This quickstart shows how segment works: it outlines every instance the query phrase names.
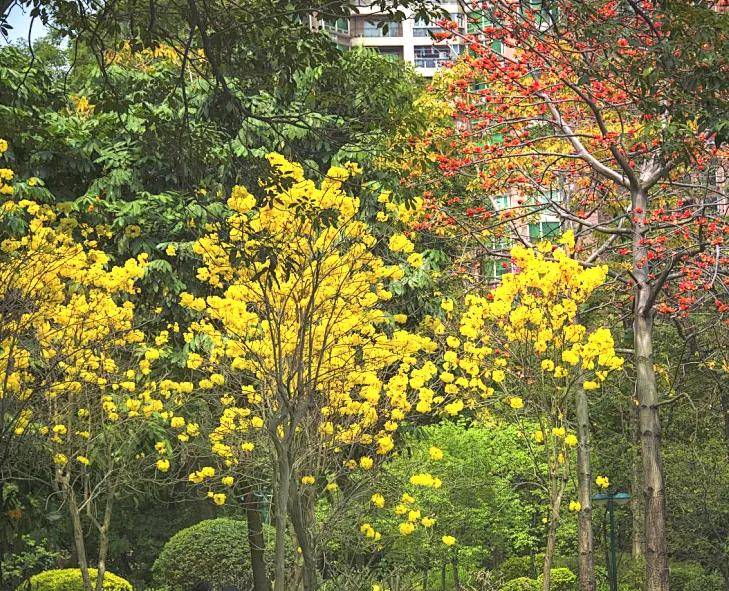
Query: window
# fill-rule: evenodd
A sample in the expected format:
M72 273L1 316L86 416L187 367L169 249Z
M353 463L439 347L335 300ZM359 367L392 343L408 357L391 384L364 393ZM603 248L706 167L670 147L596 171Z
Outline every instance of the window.
M483 29L489 26L491 22L485 13L481 12L475 12L468 15L467 22L467 31L469 35L486 36L482 34ZM490 45L491 49L496 53L503 54L504 50L503 42L499 40L493 40Z
M402 47L386 47L373 47L371 48L387 59L394 61L403 60L403 56Z
M402 30L401 23L394 21L377 21L365 20L363 28L363 37L398 37L402 36Z
M542 221L529 224L529 237L532 242L538 241L544 239L552 239L560 235L560 222L552 221Z
M416 18L414 23L413 34L414 37L427 37L437 33L443 32L443 29L435 24L434 22L425 20L420 18ZM464 15L459 13L450 13L450 20L455 21L460 29L463 30L464 26Z
M446 45L444 46L427 46L414 46L415 64L416 67L427 68L437 68L450 61L455 60L461 51L461 46Z
M560 204L563 200L563 194L559 189L543 188L537 193L528 197L527 202L528 205L537 206L548 206L551 204Z
M510 259L507 257L501 257L495 254L488 254L482 261L481 269L485 278L495 279L499 279L506 273L510 271ZM490 250L508 252L511 246L511 240L508 238L493 238L489 246Z
M541 30L545 30L551 27L556 22L558 15L558 10L553 0L522 0L522 7L521 5L522 14L526 14L528 10L535 13L535 25Z
M509 196L497 196L493 200L494 207L496 211L501 211L509 208Z
M349 34L349 19L344 17L336 19L328 19L324 21L324 26L326 29L336 33L343 34Z

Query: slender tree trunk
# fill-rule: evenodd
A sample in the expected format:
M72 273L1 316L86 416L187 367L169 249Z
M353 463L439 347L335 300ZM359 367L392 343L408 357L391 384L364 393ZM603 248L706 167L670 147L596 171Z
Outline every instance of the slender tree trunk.
M285 578L286 572L286 544L287 510L291 479L291 468L288 455L288 448L284 447L278 450L279 456L277 461L278 465L277 486L275 492L275 520L274 577L274 591L287 591Z
M661 452L661 431L658 408L658 395L653 362L653 295L649 277L648 260L648 249L645 239L645 216L648 209L648 196L643 190L637 190L631 195L634 220L633 226L632 273L636 282L634 299L633 324L636 373L636 393L639 404L639 423L643 472L645 525L646 591L669 591L668 573L665 497Z
M724 423L724 436L727 453L727 458L729 459L729 388L722 388L720 392L720 400ZM720 384L723 377L718 377Z
M581 506L578 517L578 547L579 587L580 591L596 591L594 564L594 540L592 524L591 486L592 480L590 452L590 431L588 398L583 388L579 387L576 393L576 407L577 429L579 443L577 451L578 491L578 500Z
M75 492L69 481L67 476L61 476L62 480L62 485L65 491L73 528L75 549L85 591L94 591L90 578L81 517L76 498Z
M270 585L266 568L265 557L265 541L263 533L263 522L258 501L255 495L253 488L249 488L246 494L246 514L249 546L251 558L254 591L270 591Z
M454 590L459 591L461 590L459 574L459 569L457 551L458 550L454 549L453 554L452 565L454 581Z
M543 591L550 591L551 581L551 573L553 560L556 548L556 541L562 498L566 483L566 479L560 477L560 484L552 484L555 488L550 505L550 515L548 524L547 541L545 552L543 567Z
M662 463L660 448L661 432L658 411L658 399L652 353L652 318L637 314L635 320L635 342L637 373L637 388L639 393L640 413L641 450L643 469L645 523L646 591L665 591L669 590L665 510L665 496Z
M6 537L7 533L4 526L0 531L0 589L5 589L4 580L3 563L6 551ZM4 501L4 490L5 482L4 478L0 477L0 507L5 508ZM0 429L4 430L4 425L2 424L4 411L0 407Z
M108 495L106 503L103 520L99 533L99 545L96 584L95 591L103 591L103 585L106 569L106 560L108 552L109 540L109 532L113 508L114 492L112 489Z
M639 412L636 406L633 416L634 448L631 460L631 492L632 532L631 555L633 559L641 559L644 555L644 541L643 530L644 524L643 503L642 480L641 476L642 470L640 452L639 454L640 444Z
M446 591L447 568L447 563L446 565L445 559L442 564L441 571L441 591Z
M303 563L303 581L304 591L315 591L318 587L318 575L313 546L309 529L307 526L308 521L307 518L308 511L300 494L296 483L292 483L289 501L289 511L291 520L301 552Z

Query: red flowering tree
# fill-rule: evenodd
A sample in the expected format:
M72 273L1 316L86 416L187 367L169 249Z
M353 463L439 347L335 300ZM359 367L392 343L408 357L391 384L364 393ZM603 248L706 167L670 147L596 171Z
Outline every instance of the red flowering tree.
M466 175L488 196L507 196L494 213L496 202L480 207L450 199L439 204L445 218L461 220L455 226L469 228L469 236L492 235L491 244L478 241L488 254L494 254L494 239L536 240L545 234L544 218L553 220L546 230L554 233L559 225L573 228L578 239L578 255L588 264L598 260L612 262L612 275L623 285L622 309L633 325L634 362L644 478L645 540L648 591L666 591L668 583L664 482L660 446L659 396L653 365L653 333L656 312L683 316L699 305L710 303L722 314L727 310L727 198L722 189L726 156L721 147L725 125L720 112L726 112L727 42L725 19L708 5L679 2L659 3L648 0L543 0L536 4L497 0L467 3L471 11L469 30L459 29L456 23L442 23L447 35L469 47L468 55L445 78L446 93L454 111L455 131L440 143L434 141L440 173L450 178ZM594 589L591 564L581 563L581 589ZM581 539L581 554L591 554L591 541ZM581 523L582 529L589 528L589 507ZM524 230L530 221L536 232Z

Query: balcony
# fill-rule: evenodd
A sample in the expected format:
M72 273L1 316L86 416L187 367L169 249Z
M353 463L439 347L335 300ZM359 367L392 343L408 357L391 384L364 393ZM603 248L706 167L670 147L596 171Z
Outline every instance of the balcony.
M374 20L363 20L365 21L355 23L355 28L354 35L369 38L379 38L402 37L403 32L401 23L396 21Z
M414 51L414 64L417 68L436 69L457 59L461 51L461 46L452 45L454 46L415 46Z

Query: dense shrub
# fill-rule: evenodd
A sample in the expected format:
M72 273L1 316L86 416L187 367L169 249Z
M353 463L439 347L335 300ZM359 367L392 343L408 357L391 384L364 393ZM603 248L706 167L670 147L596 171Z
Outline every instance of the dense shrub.
M539 553L533 556L518 556L510 557L503 561L495 571L505 580L510 580L522 577L536 578L542 571L544 559L544 553ZM577 560L573 558L558 555L553 557L552 566L553 569L567 569L573 572L577 572Z
M536 558L531 556L513 556L503 561L498 567L497 571L505 580L509 581L513 579L535 576L540 564L535 564Z
M177 532L165 545L152 568L154 584L158 586L164 586L181 591L192 591L201 583L207 583L217 590L225 586L232 586L244 589L250 587L252 583L251 566L246 522L227 518L219 518L204 521Z
M618 580L620 584L630 589L643 589L645 582L645 577L646 567L644 558L633 558L628 554L619 554L617 559L618 575Z
M18 591L84 591L83 581L80 569L58 569L45 571L32 577L18 587ZM124 579L107 571L104 577L104 582L103 587L104 591L132 591L132 587L130 583ZM93 585L95 585L97 573L96 569L89 569L89 574Z
M551 591L574 591L576 587L577 576L568 568L564 567L559 567L551 569L551 583L550 587ZM541 587L543 583L543 576L541 573L538 578L539 587Z
M510 580L501 587L501 591L538 591L542 588L537 580L526 577L519 577L514 579Z
M690 562L674 562L670 564L669 579L671 591L723 591L725 588L723 577L718 573L705 571L701 564Z

